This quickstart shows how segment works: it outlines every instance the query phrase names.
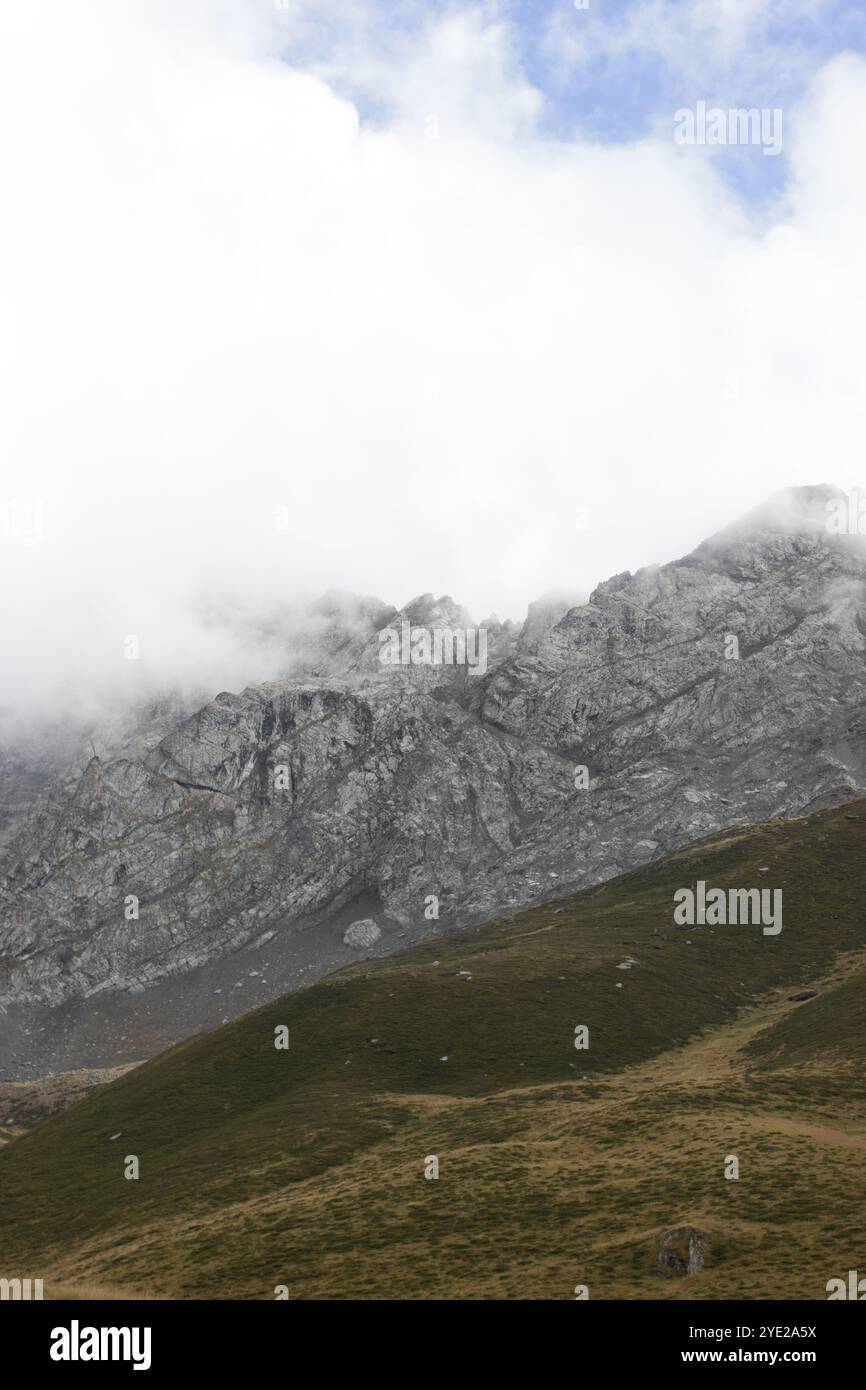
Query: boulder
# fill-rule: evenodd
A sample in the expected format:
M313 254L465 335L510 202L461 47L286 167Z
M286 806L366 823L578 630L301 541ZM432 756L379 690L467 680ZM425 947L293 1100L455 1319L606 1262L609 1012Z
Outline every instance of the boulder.
M688 1275L697 1273L703 1270L708 1243L707 1237L691 1226L682 1226L664 1233L659 1240L658 1263L664 1274Z
M343 937L344 944L353 947L369 948L379 940L382 934L380 929L373 919L359 919L352 923L346 930Z

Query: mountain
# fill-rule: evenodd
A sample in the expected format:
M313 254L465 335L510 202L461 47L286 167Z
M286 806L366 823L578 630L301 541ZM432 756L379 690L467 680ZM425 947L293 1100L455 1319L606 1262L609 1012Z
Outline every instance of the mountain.
M802 818L724 832L593 889L386 959L358 963L127 1072L0 1149L0 1239L5 1271L43 1276L47 1295L271 1299L282 1285L292 1298L574 1298L575 1285L587 1284L591 1298L826 1298L826 1282L862 1265L862 1214L866 1192L866 799ZM676 895L700 882L725 890L758 887L782 894L782 930L767 935L760 925L675 925ZM705 1266L691 1276L670 1267L684 1231L692 1231ZM139 1178L123 1177L134 1155Z
M492 618L483 629L488 659L473 666L382 664L382 630L472 628L470 616L450 599L423 595L400 612L376 601L331 595L324 602L291 675L152 720L147 738L95 742L96 754L48 787L7 831L0 863L0 1049L6 1079L132 1062L367 954L380 955L613 877L724 827L799 814L854 797L866 788L866 552L862 538L827 534L827 507L839 490L821 487L788 491L676 562L613 577L577 607L553 598L534 606L521 632ZM372 944L345 944L346 929L357 919L372 920L381 936Z

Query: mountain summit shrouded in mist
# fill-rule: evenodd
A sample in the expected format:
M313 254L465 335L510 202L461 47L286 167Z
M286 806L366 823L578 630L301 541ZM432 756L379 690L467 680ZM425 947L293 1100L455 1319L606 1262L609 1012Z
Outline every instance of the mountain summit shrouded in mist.
M424 595L400 612L376 601L329 597L318 607L320 643L294 675L216 697L195 710L164 704L114 742L96 735L75 765L57 767L47 787L4 833L0 943L3 1054L12 1073L124 1061L311 979L362 952L343 939L353 920L373 921L376 953L609 878L727 825L802 813L866 790L863 656L866 645L866 548L860 535L831 535L821 520L838 489L790 491L672 564L619 575L597 586L587 603L564 610L554 601L534 608L521 632L506 625L481 630L486 664L382 663L382 628L425 632L471 620L455 602Z
M847 488L862 477L864 194L856 132L866 124L866 75L860 31L842 0L789 10L775 0L603 6L348 2L334 16L307 0L182 0L144 5L8 0L0 17L0 87L13 154L5 167L8 200L19 214L4 221L0 529L2 704L52 715L59 698L142 697L174 678L219 689L266 678L270 666L200 614L220 594L253 616L283 597L302 603L332 585L397 601L427 590L455 595L477 617L492 610L519 619L537 594L587 592L598 577L685 553L756 496L812 478L821 459ZM678 147L673 137L676 108L711 95L705 84L785 113L779 158L743 146ZM138 667L123 662L126 637L140 639Z
M866 1141L866 936L860 890L866 877L866 471L863 466L866 270L866 23L852 0L90 0L0 4L4 216L0 225L0 1228L0 1302L78 1300L70 1329L43 1310L51 1360L111 1360L206 1375L284 1357L285 1316L246 1319L246 1301L493 1298L574 1301L582 1335L621 1370L713 1361L832 1362L850 1320L820 1317L813 1300L866 1297L866 1255L857 1245ZM34 1309L13 1340L46 1361ZM736 1313L734 1300L784 1300L785 1315ZM131 1299L109 1328L100 1302ZM214 1319L211 1296L239 1305Z

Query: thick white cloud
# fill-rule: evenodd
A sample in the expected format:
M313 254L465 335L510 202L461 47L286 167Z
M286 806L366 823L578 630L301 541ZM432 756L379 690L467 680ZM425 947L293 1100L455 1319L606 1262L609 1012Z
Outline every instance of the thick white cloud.
M312 42L310 6L280 12L266 4L23 4L4 6L0 51L4 186L2 368L8 402L2 416L0 574L6 599L1 636L11 698L43 696L55 684L123 680L122 636L139 633L152 675L195 670L203 660L190 605L223 594L249 605L340 586L402 602L418 591L450 592L477 613L521 616L528 601L550 588L578 591L623 568L674 557L775 489L789 484L860 479L863 432L864 181L857 141L866 121L866 64L845 56L826 67L784 128L790 181L777 209L755 221L719 179L705 149L679 148L662 135L621 148L549 141L536 130L544 102L522 75L505 21L461 12L369 49L363 23L335 38L328 82L286 60L288 42ZM11 521L14 500L41 499L45 534L38 544ZM349 54L364 104L381 91L388 109L362 120L345 95Z

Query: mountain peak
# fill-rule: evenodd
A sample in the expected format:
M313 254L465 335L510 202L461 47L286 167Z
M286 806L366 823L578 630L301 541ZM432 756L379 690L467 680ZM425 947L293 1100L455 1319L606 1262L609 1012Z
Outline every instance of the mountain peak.
M475 625L467 610L453 600L450 595L443 595L436 599L433 594L428 592L411 599L397 616L419 626L436 627L474 627Z
M789 563L806 546L862 550L862 538L855 535L833 533L830 524L832 503L847 505L848 495L835 485L821 484L786 488L771 495L766 501L701 542L692 552L673 565L704 568L723 573L736 573L743 576Z

